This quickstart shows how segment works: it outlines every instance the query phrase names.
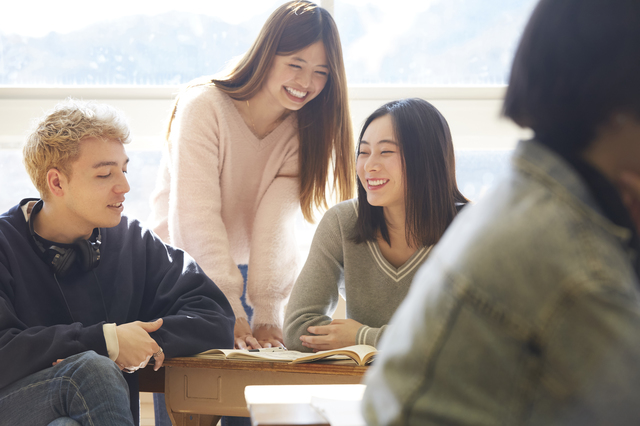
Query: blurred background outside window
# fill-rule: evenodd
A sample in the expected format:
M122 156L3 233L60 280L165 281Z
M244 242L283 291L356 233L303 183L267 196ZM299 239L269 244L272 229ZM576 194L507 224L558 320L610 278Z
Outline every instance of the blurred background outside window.
M0 94L3 87L83 87L87 86L130 87L180 86L197 77L220 72L249 47L267 17L283 1L245 0L241 2L176 0L90 2L73 0L39 1L24 0L1 6L0 21ZM349 87L419 87L424 86L467 87L505 86L514 49L536 0L335 0L330 2L341 36ZM472 150L457 150L458 185L469 198L479 199L508 167L509 150L488 150L481 146ZM134 143L127 148L131 159L129 173L132 189L126 204L126 214L145 220L149 213L148 197L155 184L156 171L161 155L163 128L158 128L158 144L139 150ZM0 138L0 178L7 182L0 196L0 211L4 211L26 196L37 196L20 162L21 154L14 144L3 144ZM354 121L354 129L357 133L361 123ZM301 225L310 236L312 230Z

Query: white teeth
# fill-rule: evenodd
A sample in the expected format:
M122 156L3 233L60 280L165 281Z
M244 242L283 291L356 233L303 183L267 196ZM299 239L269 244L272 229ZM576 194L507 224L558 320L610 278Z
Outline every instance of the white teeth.
M112 204L108 206L115 207L119 207L123 204L121 203L116 203L118 204Z
M302 98L306 96L308 92L304 92L293 89L285 86L285 89L292 95L299 98Z
M387 180L383 179L379 179L377 180L369 180L367 181L370 186L378 186L383 184L387 182Z

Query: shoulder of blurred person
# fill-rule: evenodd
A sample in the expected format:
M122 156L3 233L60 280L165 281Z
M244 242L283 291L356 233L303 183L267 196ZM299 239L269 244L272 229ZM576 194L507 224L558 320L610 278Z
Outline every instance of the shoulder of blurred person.
M479 202L464 209L448 230L416 277L408 295L396 314L380 346L380 354L367 379L366 414L371 424L387 424L400 421L426 421L431 418L468 424L476 423L482 410L482 417L499 423L507 419L519 424L528 416L550 422L563 414L563 406L570 394L577 397L575 409L587 409L588 403L601 413L612 414L606 389L611 389L610 381L632 367L628 362L593 363L609 358L608 354L583 355L587 347L634 341L635 330L631 325L638 317L638 307L633 305L638 283L625 246L630 231L610 222L603 216L578 175L558 156L537 142L522 142L514 156L514 168L507 177ZM636 360L640 355L640 348L629 344L619 352ZM459 409L441 412L442 403L460 403ZM529 406L535 395L538 400L534 407ZM595 373L592 377L583 374L590 369Z

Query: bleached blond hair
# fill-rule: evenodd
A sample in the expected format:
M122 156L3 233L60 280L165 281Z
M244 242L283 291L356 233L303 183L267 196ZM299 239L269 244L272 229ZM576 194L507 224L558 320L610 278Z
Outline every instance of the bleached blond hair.
M130 143L130 130L123 113L110 105L69 99L58 105L35 123L34 128L27 138L23 148L23 163L33 183L43 199L48 196L47 174L50 169L56 168L70 179L71 164L79 157L79 144L83 139L94 138L106 140L117 140L124 144Z

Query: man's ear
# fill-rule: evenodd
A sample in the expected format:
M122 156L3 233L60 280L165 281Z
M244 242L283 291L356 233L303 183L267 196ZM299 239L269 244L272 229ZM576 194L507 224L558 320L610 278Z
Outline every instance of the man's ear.
M47 173L47 183L49 190L53 196L64 196L64 189L66 188L67 180L64 174L56 168L51 168Z

